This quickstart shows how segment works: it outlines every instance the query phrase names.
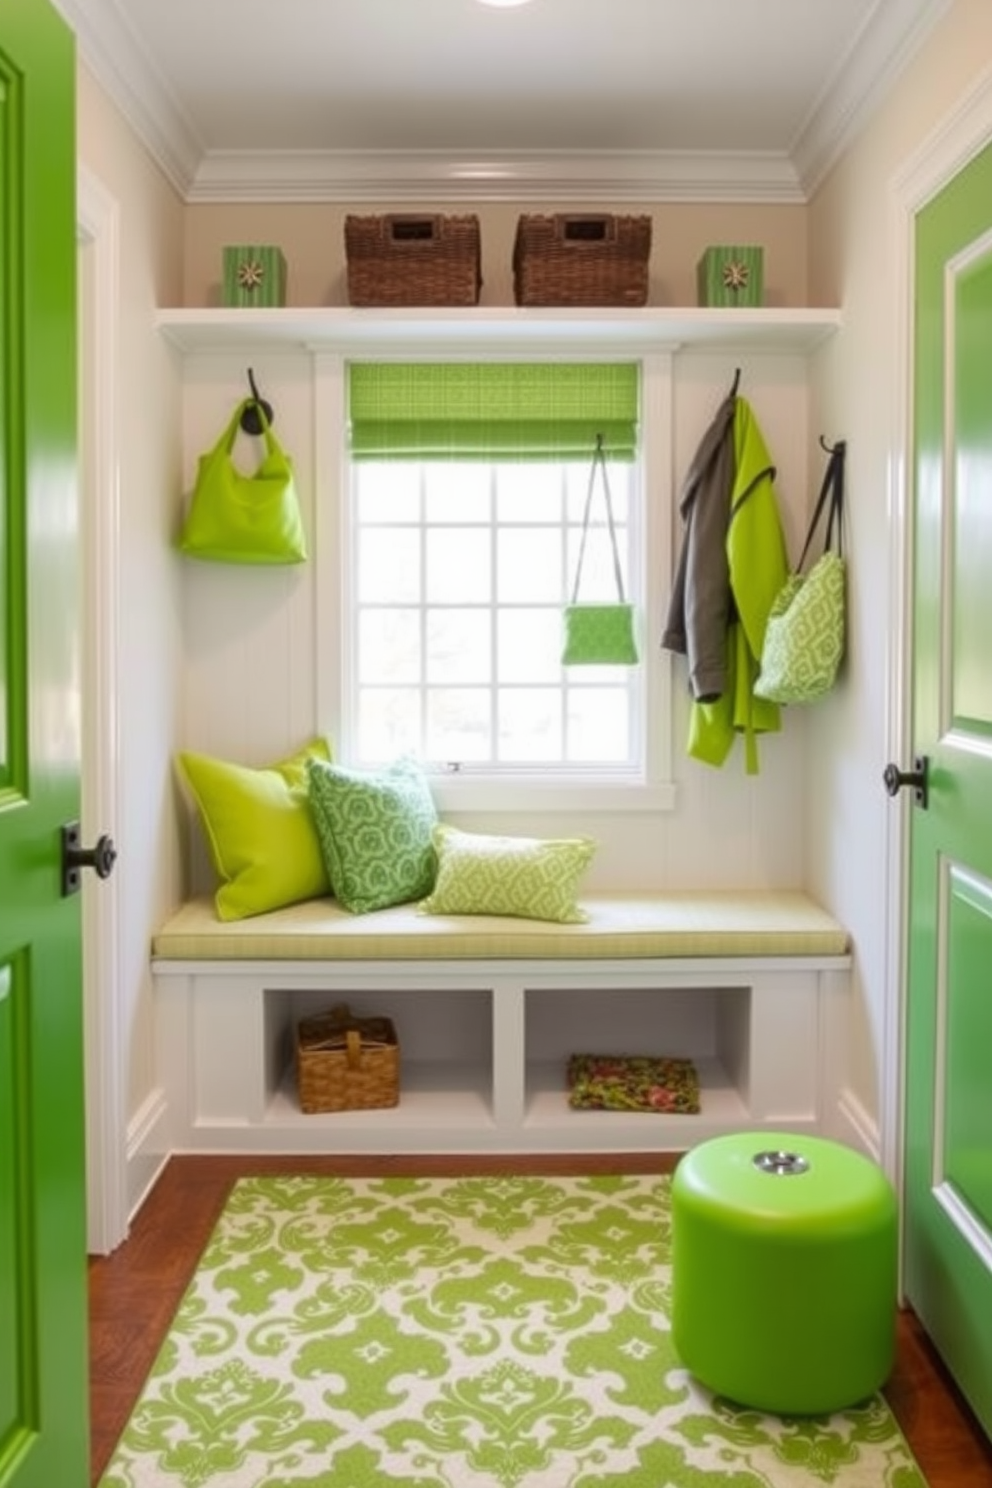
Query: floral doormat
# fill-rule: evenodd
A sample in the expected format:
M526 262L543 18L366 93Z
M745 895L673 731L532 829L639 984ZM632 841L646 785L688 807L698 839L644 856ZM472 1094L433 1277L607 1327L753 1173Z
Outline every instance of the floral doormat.
M927 1488L882 1396L827 1418L779 1418L734 1406L699 1387L680 1366L670 1342L669 1179L649 1176L353 1180L296 1176L243 1180L235 1186L100 1488L529 1488Z
M574 1109L656 1112L660 1114L698 1114L701 1108L698 1073L692 1061L684 1058L633 1056L607 1056L578 1054L570 1057L567 1068L569 1104Z

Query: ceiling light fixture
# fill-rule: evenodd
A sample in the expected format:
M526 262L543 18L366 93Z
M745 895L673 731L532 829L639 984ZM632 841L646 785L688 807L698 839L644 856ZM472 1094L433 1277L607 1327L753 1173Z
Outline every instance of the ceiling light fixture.
M480 0L480 3L499 8L507 8L514 7L529 3L529 0Z

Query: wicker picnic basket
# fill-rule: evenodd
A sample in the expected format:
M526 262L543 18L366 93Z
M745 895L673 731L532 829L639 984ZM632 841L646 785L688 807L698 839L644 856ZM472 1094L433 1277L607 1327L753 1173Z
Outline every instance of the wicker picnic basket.
M513 254L514 294L518 306L593 306L640 307L648 303L648 270L653 222L650 216L634 216L558 214L521 216L518 221Z
M360 307L461 306L477 304L482 283L479 217L472 215L458 216L395 214L380 216L346 216L345 225L348 294L351 305Z
M355 1017L344 1003L327 1012L300 1020L297 1036L297 1073L299 1098L302 1111L307 1114L338 1111L392 1107L399 1103L399 1050L394 1024L386 1017Z

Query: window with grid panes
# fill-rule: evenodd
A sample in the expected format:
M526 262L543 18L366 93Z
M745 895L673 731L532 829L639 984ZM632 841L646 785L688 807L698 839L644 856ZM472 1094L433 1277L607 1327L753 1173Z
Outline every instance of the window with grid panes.
M435 769L456 773L634 778L641 771L641 667L562 666L562 608L572 598L597 434L603 434L618 553L626 596L637 602L641 589L639 566L640 466L637 456L638 364L355 364L349 370L349 521L351 552L350 731L354 756L372 763L410 752ZM592 491L579 600L602 602L618 598L603 483L597 478Z

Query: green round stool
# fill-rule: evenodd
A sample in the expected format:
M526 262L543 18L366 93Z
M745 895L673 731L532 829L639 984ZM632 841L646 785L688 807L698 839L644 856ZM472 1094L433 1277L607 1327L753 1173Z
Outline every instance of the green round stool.
M820 1415L851 1406L871 1396L887 1379L894 1360L897 1283L897 1205L891 1184L877 1165L845 1145L822 1138L766 1132L727 1135L703 1142L682 1157L672 1180L672 1338L682 1364L707 1388L745 1406L783 1415Z

